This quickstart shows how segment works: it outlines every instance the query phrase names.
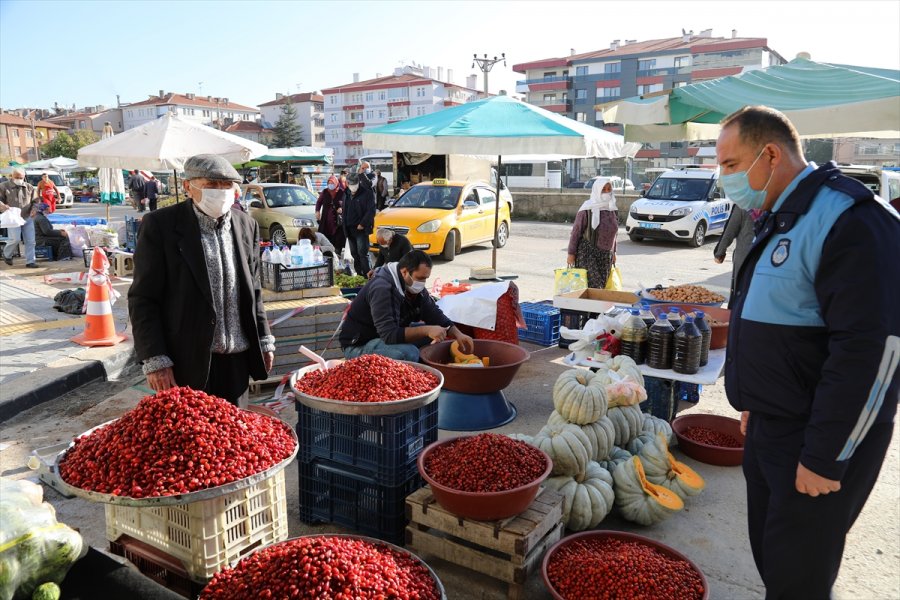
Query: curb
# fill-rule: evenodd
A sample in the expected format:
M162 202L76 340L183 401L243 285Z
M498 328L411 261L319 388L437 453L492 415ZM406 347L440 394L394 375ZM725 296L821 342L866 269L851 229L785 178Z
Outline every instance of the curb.
M93 348L84 351L79 357L67 358L52 362L42 368L12 380L4 385L0 398L0 424L27 410L54 399L79 387L95 381L117 379L137 364L133 344L126 342L113 347ZM48 377L48 370L54 373Z

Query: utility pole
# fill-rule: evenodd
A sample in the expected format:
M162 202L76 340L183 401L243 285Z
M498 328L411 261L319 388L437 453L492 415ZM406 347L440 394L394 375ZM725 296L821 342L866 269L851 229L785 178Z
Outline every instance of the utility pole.
M473 54L473 59L472 68L475 68L476 64L483 73L484 89L485 98L489 96L488 87L488 74L497 63L502 61L505 67L506 65L505 53L501 53L501 57L499 58L495 55L491 60L486 53L480 59L477 54Z
M32 117L30 120L32 136L32 141L36 152L37 160L41 160L42 157L39 146L36 132L35 127L35 119Z

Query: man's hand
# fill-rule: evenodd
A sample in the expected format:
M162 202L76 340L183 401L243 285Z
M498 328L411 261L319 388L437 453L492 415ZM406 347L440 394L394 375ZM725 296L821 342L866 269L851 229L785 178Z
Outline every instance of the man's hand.
M360 231L364 229L364 228L361 224L356 226L357 230L361 230Z
M746 436L747 430L748 421L750 416L750 411L744 411L741 413L740 424L740 430L741 434Z
M60 230L63 236L64 237L68 237L68 230L62 229L64 230Z
M156 392L160 392L177 386L174 376L173 368L168 367L149 373L147 376L148 385Z
M315 213L315 217L316 221L320 221L321 219L321 211L316 211Z
M369 272L368 270L367 276L366 274L367 279L371 279L374 273L374 270L370 270Z
M461 332L457 331L455 337L459 344L460 351L466 354L470 354L474 352L474 343L473 339L469 336Z
M576 256L573 254L568 254L567 257L567 266L570 267L574 267L575 265L576 260Z
M447 332L447 328L440 326L432 325L424 326L425 332L428 337L432 339L432 344L438 343L446 339Z
M833 492L837 492L841 489L841 485L840 481L827 479L817 474L798 463L795 485L796 489L800 493L815 497Z
M265 369L267 373L271 371L273 367L274 359L275 355L274 352L263 352L264 363Z
M724 261L724 256L722 257L714 257L714 261L718 264L722 264Z

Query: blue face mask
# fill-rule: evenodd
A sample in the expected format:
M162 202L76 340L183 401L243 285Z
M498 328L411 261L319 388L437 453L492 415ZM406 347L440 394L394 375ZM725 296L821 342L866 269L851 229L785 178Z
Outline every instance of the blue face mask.
M757 209L761 209L765 203L767 195L766 191L773 175L774 171L770 175L769 179L762 190L756 190L751 187L749 182L748 173L755 165L764 152L765 148L763 148L749 168L745 171L724 175L719 179L725 192L726 197L733 201L739 207L746 210Z
M327 189L331 191L335 190L336 188L335 184L330 183L328 184L327 185Z

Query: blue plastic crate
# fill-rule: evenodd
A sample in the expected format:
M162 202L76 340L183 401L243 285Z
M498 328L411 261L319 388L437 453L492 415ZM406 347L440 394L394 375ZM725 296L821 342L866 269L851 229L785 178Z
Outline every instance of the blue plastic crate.
M526 325L527 329L518 329L519 339L540 345L549 346L559 342L560 310L548 304L523 302L520 306Z
M399 545L405 542L405 529L407 522L405 511L405 500L407 496L425 485L418 472L396 485L381 485L372 477L357 470L328 461L317 459L310 462L299 462L299 506L300 520L308 524L313 524L326 522L339 524L361 533Z
M380 484L396 485L404 481L417 472L416 461L423 448L437 440L438 430L438 400L413 410L391 415L346 415L317 410L297 402L298 420L296 428L299 441L298 461L305 462L318 458L359 469Z

